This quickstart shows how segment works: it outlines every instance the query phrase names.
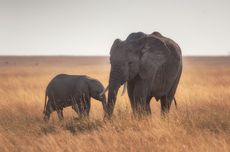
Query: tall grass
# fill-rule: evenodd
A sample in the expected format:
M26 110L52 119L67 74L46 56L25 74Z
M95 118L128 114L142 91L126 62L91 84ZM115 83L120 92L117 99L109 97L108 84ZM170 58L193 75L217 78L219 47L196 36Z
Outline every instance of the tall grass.
M160 118L160 103L152 99L151 103L152 115L143 119L134 119L131 110L127 94L123 97L119 96L116 104L114 116L111 121L103 121L103 110L101 104L93 99L92 102L89 121L76 120L77 114L70 108L65 108L64 113L65 121L59 122L55 113L52 114L50 122L46 125L42 120L42 114L44 103L44 91L50 79L58 73L81 74L85 74L99 79L106 86L108 81L109 65L106 59L95 59L91 62L82 60L78 61L65 59L53 59L50 64L48 59L35 59L19 60L8 58L6 63L0 63L0 151L197 151L230 151L230 63L220 58L200 59L185 59L183 73L176 96L178 104L178 110L173 104L168 118L164 119Z

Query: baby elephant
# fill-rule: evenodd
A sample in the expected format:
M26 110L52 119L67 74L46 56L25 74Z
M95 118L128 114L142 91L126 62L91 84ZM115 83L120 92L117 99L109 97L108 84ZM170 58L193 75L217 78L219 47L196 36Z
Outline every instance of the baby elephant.
M45 95L44 116L44 121L48 121L52 112L55 111L57 112L59 120L63 120L63 108L65 107L72 106L72 107L80 117L88 116L89 115L90 107L90 99L91 97L102 102L103 108L106 113L106 98L104 94L100 94L103 92L104 88L102 84L97 80L84 75L74 75L60 74L56 76L49 82L49 83L46 89ZM48 97L48 102L47 99L47 95Z

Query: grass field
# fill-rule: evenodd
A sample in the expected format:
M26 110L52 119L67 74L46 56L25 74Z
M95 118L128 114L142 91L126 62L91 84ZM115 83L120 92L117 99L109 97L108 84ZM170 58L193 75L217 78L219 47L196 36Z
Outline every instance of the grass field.
M177 111L173 103L168 119L162 119L160 116L160 103L152 99L151 103L152 115L146 119L138 120L133 118L127 94L121 97L119 92L114 115L112 121L103 122L103 109L99 102L92 100L92 104L89 121L79 121L72 119L78 115L70 108L65 108L64 113L65 121L59 122L55 113L52 114L50 122L46 125L42 119L42 114L44 103L44 91L50 79L59 73L78 74L85 74L98 79L106 86L108 81L110 67L108 58L104 57L0 57L0 151L67 151L163 151L202 151L200 152L209 151L226 152L230 151L230 58L226 57L195 57L184 57L184 67L181 80L176 95L178 106Z

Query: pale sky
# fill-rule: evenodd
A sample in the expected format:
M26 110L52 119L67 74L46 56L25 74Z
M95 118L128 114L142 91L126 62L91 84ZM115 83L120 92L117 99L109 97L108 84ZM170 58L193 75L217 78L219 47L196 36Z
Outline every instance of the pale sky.
M0 0L0 55L109 55L110 48L113 42L116 38L125 39L130 33L141 31L147 33L151 33L154 31L158 31L164 35L173 39L179 44L184 55L230 55L230 0L148 0L77 0L73 1L67 0L60 1L56 0Z

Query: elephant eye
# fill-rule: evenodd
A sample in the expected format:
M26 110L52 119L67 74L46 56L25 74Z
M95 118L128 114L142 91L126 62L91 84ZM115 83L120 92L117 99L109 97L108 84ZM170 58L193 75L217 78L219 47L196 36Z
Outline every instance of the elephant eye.
M133 63L130 61L127 63L130 65Z

